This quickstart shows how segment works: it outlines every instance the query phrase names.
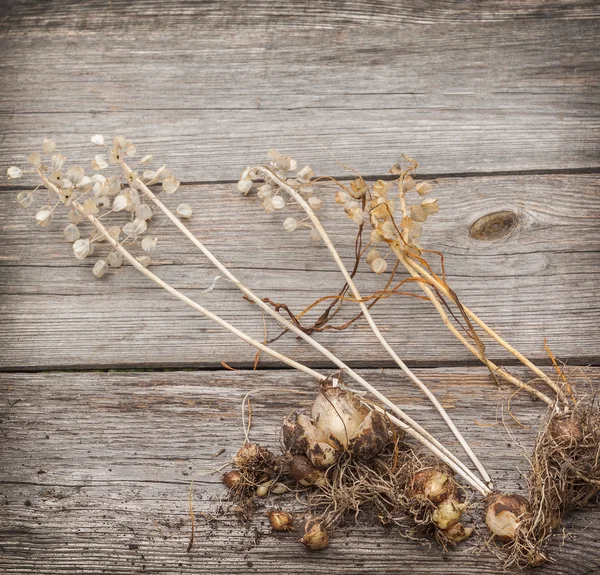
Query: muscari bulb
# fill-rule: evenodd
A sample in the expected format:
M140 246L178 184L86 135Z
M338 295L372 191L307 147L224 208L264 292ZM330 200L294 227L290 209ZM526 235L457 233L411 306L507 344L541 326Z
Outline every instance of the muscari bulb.
M454 482L449 475L438 469L434 468L428 468L414 474L412 481L412 494L415 498L423 500L428 500L435 504L438 504L447 499L453 497L456 491L456 487Z
M468 538L473 532L473 527L466 527L461 523L456 523L445 530L445 535L447 539L453 543L458 543Z
M439 528L443 530L447 529L458 523L466 506L453 497L449 497L443 501L437 506L432 515L432 519Z
M47 227L51 224L53 213L51 210L42 210L37 213L35 217L38 224L42 227Z
M108 270L108 266L105 260L98 260L93 267L92 273L93 272L94 277L100 278L104 276Z
M495 494L488 498L485 513L485 518L486 524L491 533L501 541L507 542L514 539L521 523L528 513L528 502L524 497L517 495L499 494Z
M74 242L80 238L80 232L78 228L75 224L71 223L64 228L63 234L67 241Z
M314 518L307 521L305 527L305 534L300 540L305 547L310 550L320 550L326 548L329 543L329 536L326 529L321 520Z
M136 208L135 214L138 219L148 220L152 218L153 214L151 207L147 204L143 203Z
M91 242L87 239L79 239L74 242L73 247L74 254L76 258L81 260L86 258L87 256L91 254L92 246Z
M155 237L151 237L147 236L143 238L142 243L142 248L146 254L151 255L155 252L156 247L157 243L157 238Z
M271 486L274 482L274 480L269 480L259 485L256 490L256 495L259 497L265 497L269 492L269 490Z
M289 464L289 472L292 478L298 483L303 486L316 486L325 487L327 483L326 478L324 473L313 466L307 457L303 455L298 454L291 457Z
M294 530L293 521L292 515L286 512L278 510L272 510L267 513L271 527L276 531L289 531Z
M111 251L107 257L107 262L110 266L114 268L118 268L122 266L122 262L123 260L122 255L121 253L116 251Z
M221 478L222 482L228 489L232 490L236 488L242 484L242 475L238 470L233 470L225 473Z
M271 486L270 493L279 495L285 493L289 490L286 485L280 482L276 482Z
M176 212L180 217L185 218L190 218L192 215L192 209L189 205L185 203L181 203L177 208Z
M292 217L289 217L284 220L283 224L283 228L288 232L292 232L296 230L298 225L298 223L296 219Z
M583 432L579 423L573 420L571 416L554 416L548 426L548 431L553 440L560 446L563 447L571 445L575 445L583 439Z

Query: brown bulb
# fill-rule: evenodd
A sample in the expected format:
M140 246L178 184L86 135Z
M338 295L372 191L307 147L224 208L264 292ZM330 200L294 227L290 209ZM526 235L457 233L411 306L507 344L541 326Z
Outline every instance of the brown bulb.
M294 455L289 462L289 470L290 474L295 481L301 485L306 486L314 485L321 486L326 486L326 481L325 474L313 466L307 457L302 455Z
M292 515L286 512L278 510L272 510L267 513L271 527L276 531L289 531L294 530L293 521Z
M553 417L548 426L549 432L551 436L558 445L563 446L575 445L581 441L583 437L582 429L579 424L570 417Z
M226 473L222 476L222 482L228 489L232 490L238 487L242 482L242 475L238 470L233 470Z
M494 535L501 541L507 542L515 539L519 526L528 513L528 502L524 497L517 495L496 493L489 497L487 502L485 514L485 520L489 530Z
M444 535L450 542L454 543L458 543L466 539L471 535L473 531L473 527L466 527L461 523L457 523L445 530Z
M305 534L300 540L305 547L310 550L320 550L326 548L329 543L329 536L322 522L318 519L309 519L305 525Z
M438 504L445 500L454 496L456 491L456 485L450 476L439 469L433 468L428 468L416 473L413 478L412 487L412 494L415 498L423 500L428 500L434 504Z

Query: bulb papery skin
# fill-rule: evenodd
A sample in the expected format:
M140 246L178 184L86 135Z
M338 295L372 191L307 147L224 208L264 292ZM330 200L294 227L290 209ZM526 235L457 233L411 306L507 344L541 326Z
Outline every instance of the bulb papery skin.
M520 525L528 513L528 502L524 497L517 495L509 495L496 493L489 497L486 505L485 518L486 524L491 533L500 541L507 542L514 540Z
M415 498L423 500L427 500L436 505L441 503L441 502L454 496L456 491L456 485L449 475L438 469L434 468L428 468L416 473L413 478L412 487L412 493Z
M358 459L363 461L367 461L378 455L389 441L389 432L384 417L377 412L371 411L365 418L355 433L350 440L348 448L352 455Z
M311 410L311 417L317 427L326 430L338 440L343 447L347 447L351 438L354 436L369 412L367 408L361 405L359 399L352 393L339 387L332 387L326 383L322 385L321 390L314 403Z
M271 458L271 454L266 448L262 447L257 444L248 442L243 445L233 459L233 464L237 467L242 469L253 465L262 460L267 460Z
M324 487L327 483L324 473L315 467L305 455L293 455L289 463L289 472L292 478L298 483L303 486L309 486L314 485Z
M432 519L439 529L445 530L457 524L461 517L465 506L455 499L451 497L443 501L437 506L432 515Z
M288 450L293 453L301 453L307 456L314 466L321 468L327 468L334 464L338 456L341 452L341 447L335 438L326 431L315 426L308 416L302 414L298 415L294 414L284 420L283 429L283 435L284 443Z
M310 550L320 550L326 548L329 543L329 536L327 531L320 520L316 519L309 519L305 526L305 534L300 540L305 547Z

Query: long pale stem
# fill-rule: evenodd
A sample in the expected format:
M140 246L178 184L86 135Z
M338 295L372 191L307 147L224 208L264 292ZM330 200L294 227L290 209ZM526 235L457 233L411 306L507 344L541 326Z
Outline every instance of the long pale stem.
M281 188L291 195L307 214L324 242L358 303L361 311L378 340L395 362L402 370L421 390L435 407L442 417L488 485L492 485L491 478L458 429L436 397L429 389L406 365L395 352L381 333L364 302L356 285L346 268L337 251L314 211L299 193L266 167L258 167L254 169L263 175L265 179L273 181Z
M227 278L264 311L276 320L279 324L288 329L312 346L345 372L352 378L376 397L390 409L399 415L401 419L407 422L451 459L467 473L472 475L471 471L455 456L428 432L373 387L357 373L326 348L291 322L283 317L261 299L235 277L204 245L156 196L143 182L136 180L136 184L143 194L159 208L174 224L209 260Z
M552 407L555 403L542 392L531 386L521 381L505 371L488 359L461 334L452 323L443 307L436 297L430 287L422 282L418 282L424 292L433 304L445 324L451 332L461 343L488 367L492 373L498 374L512 384L528 392ZM406 261L403 253L399 248L392 246L392 249L401 262L413 277L420 278L419 274L414 270L410 266Z
M526 366L529 368L553 390L566 404L566 398L563 391L557 384L534 364L514 348L493 330L471 310L461 302L461 306L465 313L498 343L513 355ZM405 267L407 263L424 278L435 285L438 290L448 297L452 297L446 287L436 276L429 273L421 266L410 258L406 258Z

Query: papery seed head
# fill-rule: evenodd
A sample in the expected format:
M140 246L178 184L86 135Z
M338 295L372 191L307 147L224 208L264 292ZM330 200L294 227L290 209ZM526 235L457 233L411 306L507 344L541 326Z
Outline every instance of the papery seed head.
M387 269L387 261L380 257L375 259L374 259L371 265L372 270L377 274L379 274L384 273Z
M98 278L100 278L105 275L108 270L108 266L105 260L98 260L95 264L92 271L93 271L93 275Z
M30 206L33 202L34 198L34 191L22 191L17 194L17 202L22 206L20 207L26 208Z
M123 210L127 208L128 202L128 198L123 195L117 195L114 200L113 202L113 206L112 207L113 211L118 212Z
M138 219L148 220L152 218L153 214L151 207L148 204L142 203L136 208L135 214Z
M16 166L12 166L7 169L7 174L8 178L13 179L17 179L22 177L23 173L21 169Z
M308 203L313 210L315 211L319 211L322 207L323 203L321 199L313 196L308 199Z
M103 136L99 134L93 135L90 141L94 144L99 146L103 146L105 141Z
M172 194L179 188L180 182L173 176L169 176L163 180L162 185L163 190L168 194Z
M53 215L52 211L48 209L40 210L36 215L36 220L38 224L42 227L47 227L51 224Z
M192 215L192 207L185 203L181 203L177 208L176 212L180 217L185 218L190 218Z
M146 164L147 164L152 160L153 156L149 154L147 155L145 155L142 159L141 157L140 163L145 165Z
M280 196L274 196L271 200L272 205L274 209L278 210L284 208L285 206L285 200Z
M283 225L284 229L288 232L292 232L296 230L298 225L298 223L296 219L292 217L289 217L284 220Z
M142 248L148 255L152 255L155 251L157 243L157 239L158 238L154 237L147 236L143 238L142 243Z
M139 263L145 268L146 268L150 265L151 261L151 259L148 255L144 255L137 258L136 258Z
M91 254L92 246L91 242L87 239L79 239L74 242L73 247L74 254L76 258L81 260L86 258L87 256Z
M50 154L55 150L56 146L56 144L54 140L46 138L44 138L43 143L42 150L44 154Z
M113 251L108 254L107 258L107 262L110 266L114 268L118 268L122 266L122 260L123 262L122 254L117 251Z
M64 237L70 242L74 242L80 238L80 232L78 228L75 224L71 223L65 227L63 233Z
M244 179L239 180L237 184L237 188L239 192L245 195L247 195L250 190L252 187L253 183L251 179L247 178L242 178Z

